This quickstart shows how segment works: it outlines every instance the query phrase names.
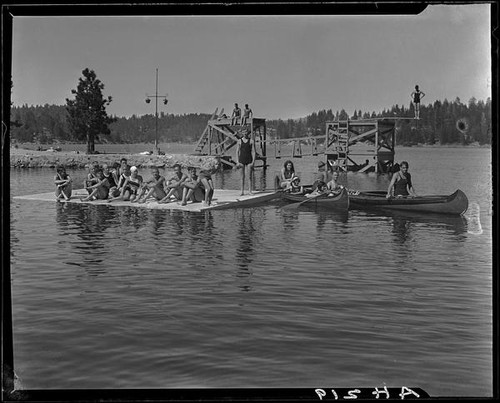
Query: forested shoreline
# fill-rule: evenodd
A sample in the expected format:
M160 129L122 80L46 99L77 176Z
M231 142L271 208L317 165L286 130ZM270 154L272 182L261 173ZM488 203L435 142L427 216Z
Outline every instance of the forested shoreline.
M405 146L421 144L426 145L451 145L456 144L467 145L473 143L481 145L491 144L491 100L482 101L471 98L466 105L457 98L452 102L445 100L426 105L421 105L420 120L401 120L397 125L398 144ZM42 106L11 106L11 142L50 144L61 142L79 142L71 132L68 122L68 114L66 106L52 105L47 104ZM282 139L318 135L324 134L326 122L334 120L378 118L383 117L414 117L413 105L405 106L396 105L379 112L364 112L358 109L350 115L343 109L334 113L332 109L319 111L300 119L274 120L266 120L268 137ZM162 111L158 116L158 137L161 142L170 142L193 143L197 141L206 126L212 114L202 113L193 113L180 115L166 114ZM156 119L154 113L138 116L124 117L112 116L113 122L109 124L110 134L100 135L96 142L105 143L153 143L155 138L155 129ZM256 117L265 118L264 114L256 113Z

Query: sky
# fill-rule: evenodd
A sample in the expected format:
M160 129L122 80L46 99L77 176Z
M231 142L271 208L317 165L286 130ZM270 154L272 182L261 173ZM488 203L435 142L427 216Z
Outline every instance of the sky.
M411 93L417 83L426 96L422 101L423 105L446 99L451 101L458 97L465 104L472 97L484 100L491 96L490 4L430 5L420 15L364 16L242 16L26 17L14 17L12 41L12 100L15 106L52 104L65 105L85 68L93 70L104 85L104 95L114 99L107 109L109 114L125 117L155 113L155 102L145 103L146 94L154 95L156 90L156 69L158 69L158 95L168 95L168 105L158 104L158 111L171 114L211 113L218 107L230 115L235 101L241 106L248 102L256 117L271 119L299 118L324 109L371 112L379 112L396 104L409 106Z

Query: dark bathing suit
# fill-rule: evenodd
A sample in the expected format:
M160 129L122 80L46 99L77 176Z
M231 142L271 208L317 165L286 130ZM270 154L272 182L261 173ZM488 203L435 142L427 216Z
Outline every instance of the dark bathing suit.
M127 186L125 190L129 190L131 194L132 194L136 195L140 186L140 183L132 180L129 177L129 181Z
M419 91L415 91L414 96L414 103L420 103L420 96L421 92Z
M110 186L109 186L110 188L117 187L117 185L115 181L114 177L111 173L107 176L105 175L103 176L107 179Z
M412 187L411 176L409 173L406 173L406 177L401 174L400 172L399 176L394 185L394 195L396 196L400 195L404 196L408 196L409 194L407 190L407 187Z
M250 139L246 142L244 142L241 138L240 141L240 151L239 160L238 162L244 165L246 165L250 164L253 160L251 151L252 149L252 145Z

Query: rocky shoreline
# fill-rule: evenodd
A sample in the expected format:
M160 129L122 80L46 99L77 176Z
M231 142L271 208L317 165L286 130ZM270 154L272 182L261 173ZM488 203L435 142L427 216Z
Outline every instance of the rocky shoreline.
M55 168L58 164L70 169L87 168L91 163L96 162L100 164L112 164L119 161L123 157L127 158L129 165L133 165L143 168L153 167L166 168L171 168L174 164L179 163L183 166L193 166L202 169L216 169L220 163L217 157L211 156L204 156L184 154L156 155L130 154L97 154L89 155L84 153L68 152L52 152L10 148L10 168Z

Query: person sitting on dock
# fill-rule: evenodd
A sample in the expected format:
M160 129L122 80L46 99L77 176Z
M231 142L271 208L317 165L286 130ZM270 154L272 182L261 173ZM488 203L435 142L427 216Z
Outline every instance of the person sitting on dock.
M294 163L290 160L286 160L280 172L280 174L276 179L276 183L279 185L274 187L276 187L276 189L283 189L285 190L290 188L292 180L296 177L295 172Z
M118 196L119 193L118 188L119 177L118 173L119 163L115 162L113 165L111 170L110 170L108 165L104 164L102 168L104 177L106 178L109 184L109 195L110 197L114 197Z
M201 202L204 198L204 193L200 186L200 182L197 175L195 167L188 167L188 172L186 180L182 184L183 191L182 198L180 205L185 206L188 200L195 202Z
M340 185L338 182L339 174L339 170L334 170L336 171L333 171L331 180L327 183L326 187L328 192L328 196L336 196L340 194L344 188L344 186Z
M233 104L235 105L233 110L231 118L232 120L232 125L237 125L239 120L241 116L241 110L238 105L237 103Z
M238 162L236 166L237 168L241 168L241 196L245 195L244 194L245 177L246 171L248 171L249 183L249 194L253 193L252 185L253 179L253 171L254 167L255 157L256 156L254 147L252 145L252 141L250 137L250 130L247 130L244 135L244 136L240 138L237 144L237 160Z
M249 119L253 117L253 111L250 109L248 104L245 104L245 109L244 107L243 114L242 125L246 125Z
M151 170L152 178L146 182L145 186L146 192L145 196L141 199L138 200L138 203L144 203L150 196L154 196L154 197L158 202L167 196L164 189L165 177L160 175L159 170L156 166Z
M174 172L174 176L168 180L166 188L165 187L166 192L166 196L157 203L166 203L170 202L173 195L178 201L182 200L182 196L183 190L182 186L183 182L187 179L187 175L183 173L180 164L176 163L173 167Z
M108 200L109 203L115 200L119 200L135 202L137 198L137 195L144 179L138 173L138 168L133 165L130 169L130 176L126 177L121 189L120 195Z
M414 189L412 184L411 175L408 171L409 165L407 161L402 161L400 165L400 170L394 174L389 185L387 193L386 198L397 197L406 197L408 196L413 197L417 196Z
M214 193L214 186L212 177L212 173L208 170L204 169L200 171L198 180L201 187L205 191L204 200L201 204L206 207L211 205Z
M62 197L67 201L69 201L71 197L72 191L72 181L71 177L67 174L64 166L60 165L56 169L56 174L54 180L56 186L55 195L58 202Z
M102 169L98 169L96 172L96 176L98 180L98 182L86 188L89 192L88 196L84 198L80 198L81 201L104 200L108 198L110 188L110 184L107 178L105 177Z
M100 168L97 162L93 162L89 167L89 171L83 183L83 188L87 189L91 186L92 186L99 182L99 180L96 175L96 171ZM90 195L91 191L89 191Z
M415 86L415 92L414 90L411 94L412 103L413 101L415 108L415 119L419 119L420 107L420 103L421 99L425 96L425 93L424 93L420 90L418 85Z

